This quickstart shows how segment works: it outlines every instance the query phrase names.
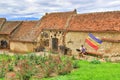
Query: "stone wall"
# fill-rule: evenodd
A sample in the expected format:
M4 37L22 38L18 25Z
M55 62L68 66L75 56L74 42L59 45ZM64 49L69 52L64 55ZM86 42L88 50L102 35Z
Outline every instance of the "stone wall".
M14 52L33 52L34 50L34 44L29 42L10 42L10 50Z
M76 54L79 53L75 50L78 49L79 49L81 45L84 45L87 49L87 51L94 52L96 52L96 50L95 50L92 48L86 43L85 44L85 40L88 36L88 32L68 32L65 37L65 43L68 48L72 49L72 54ZM106 53L113 54L116 53L114 54L119 53L120 55L120 49L119 51L120 47L120 43L118 42L111 42L103 41L103 42L100 46L100 47L97 51L99 53L107 54ZM120 33L114 32L99 32L97 33L96 32L92 33L93 35L102 39L103 38L120 40Z
M48 44L49 45L44 45L47 50L51 50L52 48L52 38L57 38L58 40L58 48L60 45L64 45L63 44L64 39L63 41L64 33L63 31L47 30L44 30L44 32L42 32L47 34L46 38L45 36L42 36L41 38L43 43L45 40L46 40Z
M63 45L63 43L64 39L63 41L64 36L64 32L60 31L51 31L50 34L50 45L52 45L51 41L52 43L51 39L52 41L52 38L57 38L58 40L58 45Z

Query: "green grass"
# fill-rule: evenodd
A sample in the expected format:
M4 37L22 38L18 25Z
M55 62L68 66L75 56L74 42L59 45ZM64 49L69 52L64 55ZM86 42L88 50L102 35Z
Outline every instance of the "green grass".
M0 80L4 80L4 78L0 78Z
M55 77L40 79L29 79L32 80L120 80L120 63L106 63L94 64L87 61L85 61L77 60L78 64L79 64L79 68L78 68L74 70L70 73L66 75L63 75ZM0 59L3 59L6 60L10 58L8 56L4 58L1 54ZM14 61L14 57L10 57L13 59ZM5 79L0 79L0 80L4 80Z
M71 73L63 76L59 76L51 78L45 78L41 80L120 80L120 63L108 63L94 64L91 63L86 61L78 61L80 68L77 69L72 71Z

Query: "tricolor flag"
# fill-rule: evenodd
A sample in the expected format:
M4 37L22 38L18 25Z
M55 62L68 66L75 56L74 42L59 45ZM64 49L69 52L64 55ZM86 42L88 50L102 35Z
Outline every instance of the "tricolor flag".
M96 50L98 50L99 47L102 42L100 39L96 38L93 34L89 33L88 36L85 41L86 41L86 43Z

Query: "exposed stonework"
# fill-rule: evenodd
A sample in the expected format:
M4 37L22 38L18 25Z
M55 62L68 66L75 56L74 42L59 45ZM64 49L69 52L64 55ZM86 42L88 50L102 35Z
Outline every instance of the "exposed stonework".
M59 50L59 46L62 45L63 45L72 50L72 54L78 55L77 54L76 49L80 47L81 43L82 44L86 46L88 51L90 51L94 52L96 51L85 43L85 39L87 38L88 34L88 33L92 33L96 36L103 40L103 42L101 46L97 52L105 54L107 53L110 54L114 54L119 53L120 55L120 49L119 51L120 45L120 11L106 12L91 13L85 14L77 14L76 10L68 12L66 12L48 13L42 17L39 21L21 21L23 22L15 21L6 21L6 19L2 18L0 18L0 40L4 39L5 40L8 42L10 41L10 50L14 51L27 52L37 51L35 50L44 47L46 50L53 49Z

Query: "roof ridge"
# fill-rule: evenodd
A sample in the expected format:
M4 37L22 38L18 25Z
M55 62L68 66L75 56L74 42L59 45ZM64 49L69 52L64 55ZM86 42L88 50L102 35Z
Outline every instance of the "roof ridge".
M62 14L67 13L71 13L76 14L77 12L76 8L75 10L71 11L61 12L56 12L46 13L46 15L49 14L61 14L64 13Z
M83 15L96 14L100 14L109 13L113 13L120 12L120 11L108 11L104 12L94 12L86 13L76 14L79 15Z
M21 21L24 22L38 22L40 20L34 20L32 21Z

